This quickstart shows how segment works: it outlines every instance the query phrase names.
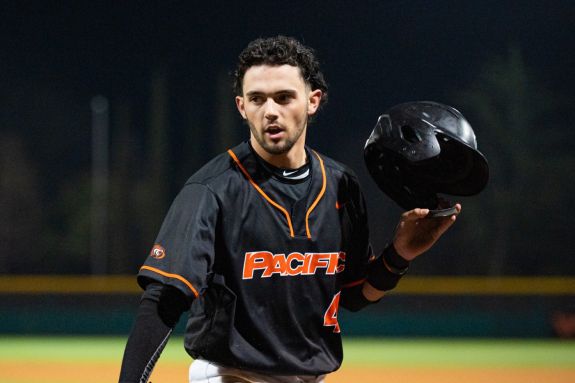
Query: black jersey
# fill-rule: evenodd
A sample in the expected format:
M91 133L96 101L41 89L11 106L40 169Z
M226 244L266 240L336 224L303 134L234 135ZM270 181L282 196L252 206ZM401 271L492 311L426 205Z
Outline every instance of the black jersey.
M311 173L307 192L303 198L295 201L280 189L293 186L272 181L272 173L263 165L247 141L213 159L189 179L173 203L164 221L152 252L141 269L138 278L141 286L155 280L178 288L193 300L186 329L185 348L192 357L205 359L221 365L272 374L293 375L317 375L332 372L341 365L342 349L337 313L341 289L364 282L370 251L365 205L356 177L344 166L306 147Z

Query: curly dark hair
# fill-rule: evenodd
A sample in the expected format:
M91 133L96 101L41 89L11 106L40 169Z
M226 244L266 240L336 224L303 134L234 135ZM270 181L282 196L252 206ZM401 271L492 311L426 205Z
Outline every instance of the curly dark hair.
M278 66L286 64L300 68L301 73L305 83L309 85L312 90L320 89L323 93L322 98L322 104L326 104L328 87L313 49L304 45L293 37L280 36L265 38L259 38L250 42L246 48L240 53L237 67L234 73L234 93L239 96L243 95L242 85L244 76L246 72L250 67L260 65L267 65Z

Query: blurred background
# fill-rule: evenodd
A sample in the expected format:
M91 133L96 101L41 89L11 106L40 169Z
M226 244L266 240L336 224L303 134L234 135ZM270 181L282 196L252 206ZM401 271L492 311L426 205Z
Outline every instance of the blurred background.
M376 1L202 2L70 1L53 2L5 1L0 4L0 302L1 333L128 333L139 297L134 277L150 249L170 203L189 176L211 158L249 136L235 108L230 79L239 52L254 38L282 34L295 37L316 49L329 85L330 100L309 130L308 145L350 166L359 175L368 203L373 246L380 251L392 234L401 210L375 186L363 165L362 148L379 115L392 106L405 101L432 100L458 108L476 131L479 149L489 161L491 177L487 188L478 196L454 199L464 205L456 226L427 254L418 260L389 302L343 319L352 335L372 335L572 337L575 332L575 266L572 240L575 222L570 211L574 199L575 85L575 3L571 1L416 1Z

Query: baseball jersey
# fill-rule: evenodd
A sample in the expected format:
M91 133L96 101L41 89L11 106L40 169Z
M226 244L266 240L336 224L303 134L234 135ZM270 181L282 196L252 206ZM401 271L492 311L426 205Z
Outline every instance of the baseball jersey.
M344 166L306 147L310 171L307 189L300 199L290 198L289 183L278 182L246 141L211 160L189 179L174 201L162 225L154 246L139 273L138 280L143 287L152 280L179 288L192 302L185 333L185 348L192 357L209 360L220 365L271 374L292 375L317 375L332 372L340 366L343 356L337 312L341 290L364 282L371 253L365 205L356 177Z

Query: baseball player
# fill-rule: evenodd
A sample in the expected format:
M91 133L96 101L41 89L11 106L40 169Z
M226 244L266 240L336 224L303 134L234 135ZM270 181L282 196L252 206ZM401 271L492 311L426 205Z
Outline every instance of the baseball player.
M138 282L144 290L135 323L127 342L119 382L146 382L182 313L189 311L185 337L185 348L193 359L189 373L189 382L323 382L327 374L339 368L342 361L341 329L338 322L339 306L355 311L380 300L406 272L410 261L429 248L454 221L462 206L451 216L439 219L425 219L428 209L414 209L403 214L390 245L377 257L373 256L369 241L366 206L356 177L350 169L306 146L306 132L309 120L327 98L327 86L313 51L295 39L280 36L252 41L240 55L235 77L236 103L238 111L249 127L250 138L210 161L188 180L168 211L153 247L138 275Z

